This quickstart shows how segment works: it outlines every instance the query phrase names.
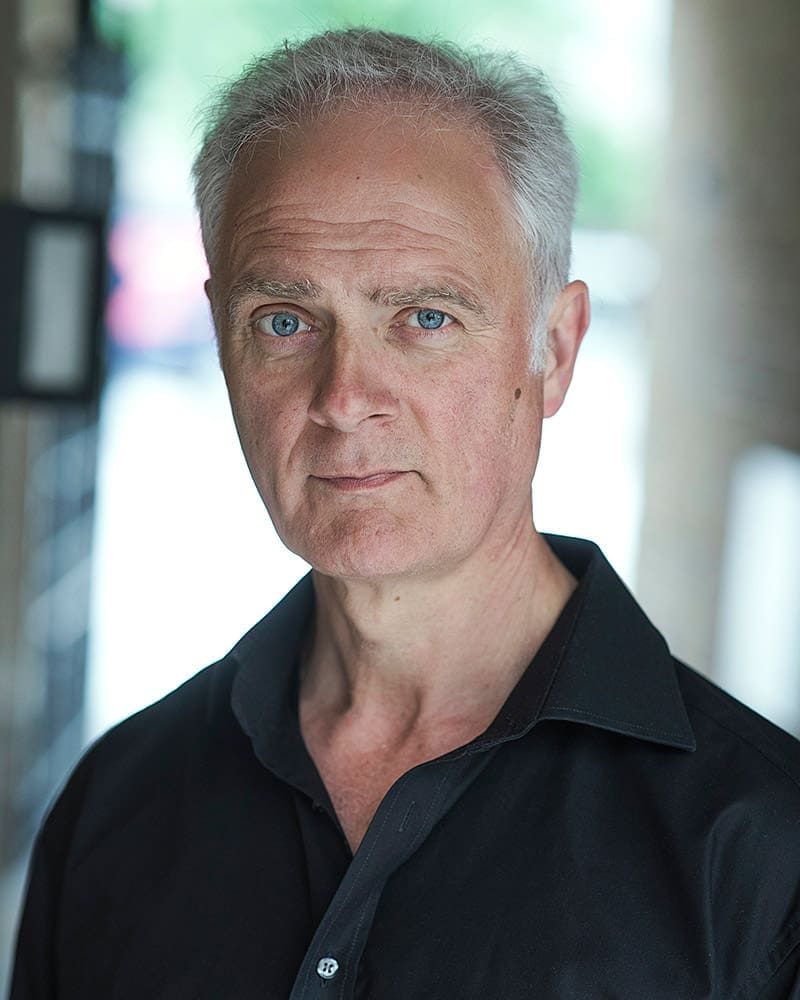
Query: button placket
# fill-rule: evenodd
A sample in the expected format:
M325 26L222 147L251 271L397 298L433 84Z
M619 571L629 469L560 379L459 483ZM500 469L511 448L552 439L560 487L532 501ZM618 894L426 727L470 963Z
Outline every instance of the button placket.
M348 1000L352 998L362 951L386 881L419 847L434 825L487 763L493 754L491 750L477 755L463 755L422 765L400 778L383 800L337 892L319 926L295 981L290 1000L308 1000L319 995L318 990L333 987L332 999Z

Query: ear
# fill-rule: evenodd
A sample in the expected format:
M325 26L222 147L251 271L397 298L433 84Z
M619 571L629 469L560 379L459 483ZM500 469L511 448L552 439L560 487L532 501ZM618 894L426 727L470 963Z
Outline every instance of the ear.
M204 283L204 291L210 306L211 315L214 328L218 359L221 365L222 360L221 355L221 342L219 326L217 322L217 316L214 302L212 281L210 277Z
M204 283L204 291L209 304L212 318L217 335L219 335L219 331L217 321L217 315L215 299L215 288L212 283L212 279L210 276Z
M547 320L547 345L543 389L543 417L550 417L560 409L571 381L578 350L590 322L590 310L588 288L583 281L572 281L563 288L554 302Z

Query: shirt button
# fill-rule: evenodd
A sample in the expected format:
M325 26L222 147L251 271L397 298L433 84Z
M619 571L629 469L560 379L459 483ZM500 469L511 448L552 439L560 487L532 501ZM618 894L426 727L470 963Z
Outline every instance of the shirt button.
M338 970L339 964L335 958L328 956L319 960L316 971L321 978L328 980L333 979Z

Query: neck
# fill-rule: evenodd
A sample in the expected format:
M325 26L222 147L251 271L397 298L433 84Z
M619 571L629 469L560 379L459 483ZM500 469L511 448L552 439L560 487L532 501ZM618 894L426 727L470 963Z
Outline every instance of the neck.
M314 630L302 672L300 696L301 724L332 737L343 727L385 747L401 747L424 738L425 732L479 732L488 726L557 619L576 582L531 525L527 525L486 565L463 565L440 578L375 581L345 581L315 574L316 608Z

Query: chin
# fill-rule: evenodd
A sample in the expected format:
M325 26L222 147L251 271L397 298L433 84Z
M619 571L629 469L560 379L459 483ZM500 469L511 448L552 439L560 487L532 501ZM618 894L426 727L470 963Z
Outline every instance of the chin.
M370 579L418 574L435 565L433 550L428 534L418 525L400 522L393 516L382 517L370 511L369 516L361 518L337 518L330 523L306 534L302 541L285 538L285 543L321 574L337 578Z
M334 546L301 553L302 557L320 574L336 578L365 580L414 575L426 571L426 561L421 553L415 553L408 546L348 544L344 546Z

